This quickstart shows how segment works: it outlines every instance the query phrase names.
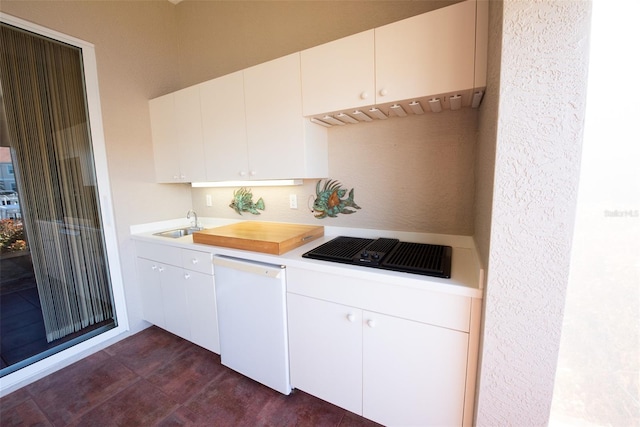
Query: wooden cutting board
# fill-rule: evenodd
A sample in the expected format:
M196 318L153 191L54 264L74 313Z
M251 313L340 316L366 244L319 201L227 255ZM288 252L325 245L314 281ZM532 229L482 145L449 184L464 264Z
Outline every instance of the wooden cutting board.
M197 243L280 255L316 239L324 235L324 227L298 224L262 222L258 221L247 221L209 229L193 233L193 242Z

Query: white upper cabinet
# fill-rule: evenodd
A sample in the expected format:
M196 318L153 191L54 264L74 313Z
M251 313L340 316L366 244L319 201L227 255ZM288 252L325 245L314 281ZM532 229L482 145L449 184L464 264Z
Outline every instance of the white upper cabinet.
M243 71L239 71L228 75L208 81L200 85L204 150L206 162L206 181L212 181L242 179L249 174L248 165L247 138L245 111Z
M181 170L184 175L186 182L203 181L205 177L204 149L203 146L199 86L193 86L176 92L175 97L176 119L178 147Z
M201 120L199 86L194 86L151 100L149 103L156 175L156 181L163 183L172 183L202 181L205 179L205 170Z
M483 0L469 0L412 17L303 51L301 57L303 92L303 111L305 116L319 118L338 113L351 114L356 108L371 116L368 108L375 106L387 116L392 115L389 106L399 104L408 115L415 111L410 104L415 101L420 102L422 110L430 110L426 102L433 97L441 98L442 108L451 108L450 97L459 97L461 107L470 105L474 90L483 90L486 85L486 69L488 2ZM393 111L401 111L396 107Z
M328 176L327 129L302 117L315 117L324 125L338 119L338 124L428 112L430 98L441 98L435 102L443 109L456 108L471 105L475 93L478 104L486 85L488 30L488 0L467 0L462 2L334 41L230 74L150 101L150 112L157 183L179 182L320 178ZM356 109L363 111L354 115Z
M295 53L244 70L245 105L247 129L249 178L254 179L307 178L320 178L328 175L327 145L326 129L303 119L302 110L300 70L300 53Z
M300 54L296 53L151 100L150 109L157 183L183 182L309 178L321 178L328 176L327 129L303 119L302 110L300 72Z
M375 29L376 81L376 103L378 104L453 92L471 90L474 86L476 0L469 0L380 27Z
M370 30L315 47L301 52L302 89L303 97L303 115L311 116L342 109L345 105L357 108L375 103L374 30Z

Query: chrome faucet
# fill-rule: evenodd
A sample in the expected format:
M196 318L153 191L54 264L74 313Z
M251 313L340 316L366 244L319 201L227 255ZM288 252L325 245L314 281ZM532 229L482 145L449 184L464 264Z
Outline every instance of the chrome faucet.
M187 219L191 219L191 215L193 215L194 219L194 222L192 227L190 228L198 230L202 229L199 226L197 213L192 209L190 209L187 214Z

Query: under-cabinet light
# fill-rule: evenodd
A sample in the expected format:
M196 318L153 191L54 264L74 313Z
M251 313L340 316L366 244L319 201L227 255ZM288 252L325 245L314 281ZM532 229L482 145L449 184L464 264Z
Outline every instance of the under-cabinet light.
M321 118L321 120L324 122L328 123L332 125L345 125L345 123L331 116L327 115L326 115Z
M418 101L414 101L409 104L409 106L414 114L423 114L424 112L419 102Z
M405 117L408 115L407 114L400 104L395 104L390 107L390 111L393 111L396 116L401 117Z
M461 104L462 98L460 95L456 95L451 97L450 98L450 109L453 110L457 110L461 108Z
M311 118L310 121L313 123L326 127L332 127L331 125L320 120L315 118Z
M344 113L340 113L336 115L336 117L337 119L343 122L350 123L354 124L359 122L350 116Z
M386 119L388 118L382 111L375 107L368 110L369 113L376 118L381 119Z
M371 117L370 117L365 113L359 110L355 110L351 115L359 121L364 122L368 122L372 121Z
M304 180L298 179L299 180L292 179L290 180L262 180L240 181L226 181L204 182L195 182L190 185L194 188L223 187L252 187L275 186L285 186L302 185Z
M441 112L442 111L442 107L441 103L440 98L433 98L428 101L428 103L430 108L432 112L437 113Z
M483 91L479 91L475 93L474 94L472 100L471 107L474 108L478 108L482 100L483 96Z

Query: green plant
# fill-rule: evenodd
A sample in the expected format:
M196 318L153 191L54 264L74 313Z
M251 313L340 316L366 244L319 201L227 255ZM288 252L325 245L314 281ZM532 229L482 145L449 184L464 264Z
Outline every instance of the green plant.
M25 240L23 225L21 221L10 219L0 220L0 253L12 252L26 249L27 247Z

